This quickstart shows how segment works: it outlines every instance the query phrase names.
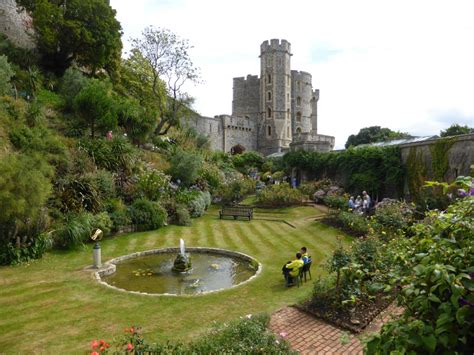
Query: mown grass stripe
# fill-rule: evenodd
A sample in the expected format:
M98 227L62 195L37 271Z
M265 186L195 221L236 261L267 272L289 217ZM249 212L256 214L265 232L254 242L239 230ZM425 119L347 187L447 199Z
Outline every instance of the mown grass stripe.
M255 254L255 253L259 254L262 252L261 250L256 243L249 238L249 232L248 225L251 223L246 223L245 225L241 224L235 224L234 226L234 230L236 234L236 235L240 240L242 244L250 254Z
M262 225L263 228L268 231L268 233L273 239L277 244L277 242L285 246L288 251L291 252L297 248L295 243L290 242L291 236L290 227L282 223L276 222L263 222ZM276 223L278 223L278 229Z

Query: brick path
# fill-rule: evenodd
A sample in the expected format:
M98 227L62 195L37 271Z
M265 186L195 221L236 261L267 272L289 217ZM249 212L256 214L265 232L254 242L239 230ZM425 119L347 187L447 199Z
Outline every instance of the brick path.
M270 321L270 329L278 335L284 335L285 339L288 340L292 348L298 351L302 354L316 354L320 355L345 354L363 354L363 347L358 337L374 332L379 331L382 324L390 319L392 315L400 314L402 310L393 304L374 319L374 320L357 338L348 331L344 331L295 308L291 307L282 308L273 314Z

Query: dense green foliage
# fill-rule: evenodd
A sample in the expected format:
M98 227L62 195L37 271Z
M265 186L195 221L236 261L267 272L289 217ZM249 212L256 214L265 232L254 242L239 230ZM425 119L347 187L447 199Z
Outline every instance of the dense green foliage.
M45 68L61 75L72 63L76 62L87 68L94 74L100 69L104 68L111 74L116 70L120 57L122 47L121 36L121 27L115 16L116 12L111 7L108 1L100 0L70 0L66 2L50 0L18 0L18 4L26 8L32 16L36 43L42 58L42 63Z
M156 229L165 225L166 224L167 216L166 210L162 207L156 202L151 201L144 199L138 199L132 204L130 208L130 212L131 220L137 230L151 230Z
M304 202L304 197L302 193L297 189L292 188L288 183L282 183L268 186L260 192L257 196L257 205L265 207L285 207L295 205L300 205Z
M0 96L11 93L12 88L10 82L10 81L14 74L14 72L9 62L7 57L3 55L0 55Z
M167 172L175 181L179 180L185 186L189 186L195 182L198 177L198 174L202 166L202 158L194 153L193 152L185 151L181 149L177 149L170 159L170 167Z
M454 136L465 134L474 133L474 128L472 128L466 125L463 126L458 124L452 124L450 127L445 130L441 130L440 135L441 137L445 137Z
M399 272L392 272L392 282L401 284L403 288L399 295L399 301L406 309L401 318L385 325L380 334L373 336L367 345L367 353L372 354L383 354L391 352L436 353L455 353L462 354L471 352L474 345L474 320L473 316L474 298L474 198L468 197L452 205L443 213L436 211L429 213L425 221L414 226L414 236L401 246L396 244L390 249L394 256L391 260L395 261L393 268Z
M308 173L310 179L319 180L324 178L328 178L341 184L344 189L351 193L359 193L365 189L374 199L380 196L386 197L387 196L397 197L402 195L402 191L405 172L401 159L400 150L398 147L386 147L382 148L374 147L363 147L339 152L320 153L299 151L287 153L283 158L288 171L294 168L297 168Z
M83 126L88 127L90 132L91 138L95 138L97 131L104 136L107 131L115 129L117 125L117 121L116 104L109 94L110 90L104 81L100 81L96 79L92 79L77 95L73 101L73 106L75 111Z
M141 328L135 326L130 328L125 329L125 334L119 340L115 340L116 344L110 344L102 340L93 340L91 343L91 351L97 351L102 347L104 350L109 348L114 349L120 353L132 351L136 354L240 354L277 354L281 353L290 354L294 353L287 342L283 339L279 339L266 328L270 318L264 314L254 316L249 314L244 318L239 319L226 324L219 323L214 325L213 329L205 334L200 338L187 344L177 342L157 343L150 344L141 334Z
M379 126L370 126L372 127L361 128L358 134L349 136L347 141L345 144L345 148L354 147L362 144L366 144L385 141L395 139L405 138L409 138L411 136L407 133L393 131L388 128L382 128Z

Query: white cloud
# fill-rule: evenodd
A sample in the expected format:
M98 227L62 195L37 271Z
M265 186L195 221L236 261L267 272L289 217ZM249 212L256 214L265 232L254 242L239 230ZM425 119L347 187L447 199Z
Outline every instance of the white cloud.
M139 36L142 29L148 25L168 28L190 41L195 47L191 55L202 70L204 84L189 90L196 98L196 108L202 115L212 115L231 112L232 90L232 77L259 73L259 46L262 41L273 38L284 38L292 43L292 69L310 71L313 75L313 85L321 91L319 106L319 132L336 136L336 147L343 146L349 134L357 133L360 128L372 125L378 125L419 135L438 134L440 130L463 118L463 124L474 126L474 122L465 122L474 116L474 26L471 20L474 4L470 1L363 1L255 1L182 0L178 1L126 0L112 0L111 4L116 10L124 30L124 40ZM449 120L449 112L453 112L453 121ZM444 119L438 119L441 111Z

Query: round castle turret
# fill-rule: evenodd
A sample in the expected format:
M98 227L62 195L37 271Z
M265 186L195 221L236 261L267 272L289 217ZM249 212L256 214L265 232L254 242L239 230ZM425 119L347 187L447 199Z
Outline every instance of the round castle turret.
M266 155L288 149L292 140L291 117L291 71L290 67L291 51L291 46L289 42L285 40L272 39L270 42L264 41L261 45L261 51L260 56L261 64L260 87L260 107L262 116L259 131L259 150Z

